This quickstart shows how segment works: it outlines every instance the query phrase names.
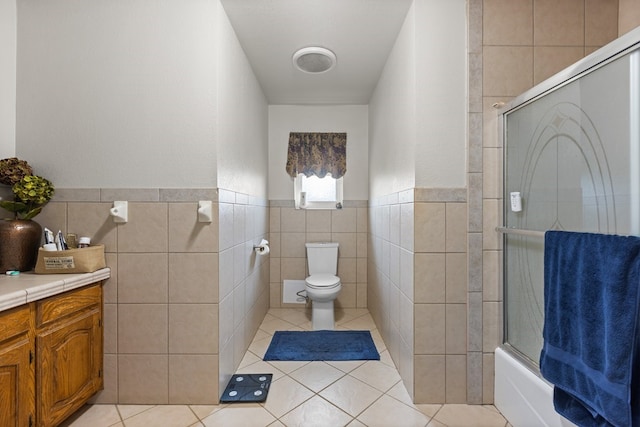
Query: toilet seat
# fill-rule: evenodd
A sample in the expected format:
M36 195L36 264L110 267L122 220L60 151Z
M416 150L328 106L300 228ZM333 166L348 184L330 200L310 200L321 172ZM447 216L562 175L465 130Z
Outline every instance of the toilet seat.
M305 281L307 287L314 289L332 289L337 287L341 285L340 278L334 275L330 274L318 274L307 277Z

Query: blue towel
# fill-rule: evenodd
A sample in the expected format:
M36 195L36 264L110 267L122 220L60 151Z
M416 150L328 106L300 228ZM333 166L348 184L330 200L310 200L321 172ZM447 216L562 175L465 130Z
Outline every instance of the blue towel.
M545 322L543 329L544 343L540 358L541 374L554 385L554 404L556 411L580 426L626 426L638 425L631 419L638 418L637 379L638 316L640 301L640 238L598 234L549 231L545 234L544 269Z

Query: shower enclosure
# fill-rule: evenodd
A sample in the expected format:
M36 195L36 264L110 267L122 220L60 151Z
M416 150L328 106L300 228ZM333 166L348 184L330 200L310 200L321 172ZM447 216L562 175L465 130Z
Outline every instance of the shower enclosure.
M503 110L501 120L504 155L504 198L503 227L498 228L504 235L503 259L504 301L504 344L496 356L496 361L506 354L513 356L538 376L538 360L542 346L543 310L543 267L544 231L551 229L629 235L640 235L640 27L598 51L516 99ZM513 192L520 192L522 209L512 209L510 199ZM496 403L500 408L498 388L503 386L496 366ZM541 420L545 426L553 423Z

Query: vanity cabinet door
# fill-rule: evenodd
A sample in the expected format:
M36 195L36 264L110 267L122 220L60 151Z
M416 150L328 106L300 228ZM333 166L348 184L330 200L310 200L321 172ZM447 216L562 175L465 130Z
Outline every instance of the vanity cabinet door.
M35 412L35 381L34 342L31 306L27 305L0 314L0 427L11 426L15 427L32 425Z
M98 285L56 296L38 303L36 313L37 330L36 335L37 361L37 426L55 426L81 407L92 395L103 388L102 365L103 340L102 327L102 287Z

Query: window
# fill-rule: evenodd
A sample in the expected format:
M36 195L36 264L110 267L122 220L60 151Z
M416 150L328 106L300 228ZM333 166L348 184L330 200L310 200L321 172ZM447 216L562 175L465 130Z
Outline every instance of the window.
M331 174L327 174L324 178L320 178L314 175L307 177L303 174L298 174L294 182L294 193L295 207L298 209L341 209L343 200L343 178L336 179L331 176Z

